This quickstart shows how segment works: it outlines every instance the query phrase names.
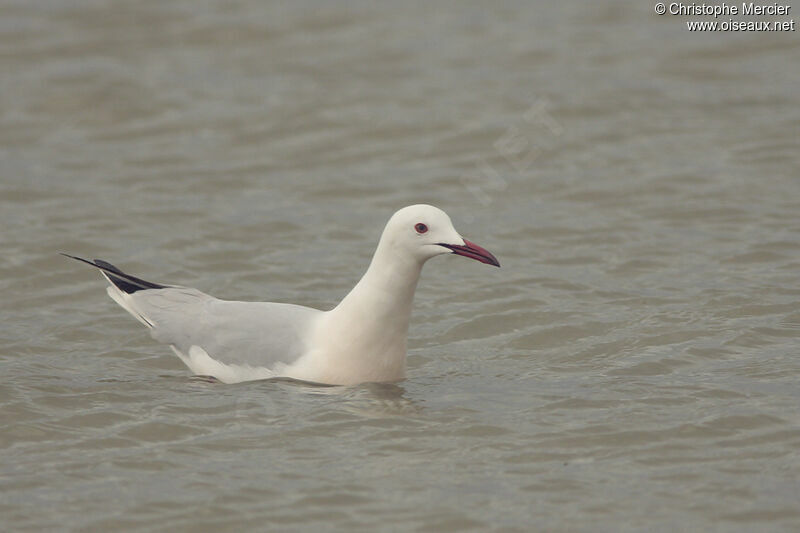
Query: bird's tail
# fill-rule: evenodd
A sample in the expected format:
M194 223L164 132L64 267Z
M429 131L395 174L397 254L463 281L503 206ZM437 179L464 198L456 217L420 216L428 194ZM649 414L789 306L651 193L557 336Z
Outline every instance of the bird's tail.
M157 289L167 289L169 286L149 282L125 273L113 265L100 259L89 260L64 253L60 254L98 268L110 284L107 290L110 297L133 316L147 327L152 328L153 324L139 311L132 297L138 291Z

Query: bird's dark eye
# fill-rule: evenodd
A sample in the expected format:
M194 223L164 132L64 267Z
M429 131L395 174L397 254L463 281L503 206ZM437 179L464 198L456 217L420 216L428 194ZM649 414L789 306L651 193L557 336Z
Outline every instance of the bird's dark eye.
M419 234L423 234L427 232L428 230L428 226L423 223L417 223L414 227L417 233Z

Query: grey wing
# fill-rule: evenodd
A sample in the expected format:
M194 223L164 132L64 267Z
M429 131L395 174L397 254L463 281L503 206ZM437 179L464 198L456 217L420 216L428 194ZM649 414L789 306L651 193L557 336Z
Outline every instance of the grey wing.
M322 315L321 311L297 305L277 303L228 301L220 300L194 289L178 287L141 291L131 296L137 309L152 325L151 334L158 341L170 344L186 355L192 346L199 346L212 358L224 364L236 364L272 368L278 363L291 364L306 352L311 330L316 320Z

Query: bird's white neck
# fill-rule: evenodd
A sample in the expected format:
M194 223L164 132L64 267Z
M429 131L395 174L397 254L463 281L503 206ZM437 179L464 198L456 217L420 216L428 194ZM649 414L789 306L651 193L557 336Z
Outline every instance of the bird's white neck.
M422 264L414 258L397 253L382 241L379 245L365 274L351 291L332 312L351 317L358 316L364 328L376 327L384 335L401 334L405 337L407 333L414 295L421 271Z
M333 359L349 367L349 372L357 374L353 366L369 369L373 374L357 377L362 381L385 381L404 378L408 329L414 294L423 264L415 258L402 256L393 250L391 244L381 240L368 269L361 279L339 305L328 313L323 335L327 335L326 344L333 349L328 355L331 366L336 364ZM369 361L356 360L369 357Z

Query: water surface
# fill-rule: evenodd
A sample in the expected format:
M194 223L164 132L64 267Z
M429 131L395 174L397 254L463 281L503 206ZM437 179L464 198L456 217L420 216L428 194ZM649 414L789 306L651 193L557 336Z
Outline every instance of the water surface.
M570 5L541 2L401 4L303 2L268 6L256 1L39 2L3 1L0 28L0 285L0 420L0 520L4 531L262 531L319 530L790 531L800 529L800 361L800 178L800 43L795 34L687 33L679 17L657 17L651 5L617 2ZM395 209L419 201L443 207L463 235L495 252L504 267L498 270L456 257L435 258L424 268L411 325L408 380L398 384L322 389L289 382L260 382L226 386L197 379L106 296L98 274L57 254L58 250L105 259L148 280L194 286L222 298L285 301L329 309L351 288L366 267L383 224Z

